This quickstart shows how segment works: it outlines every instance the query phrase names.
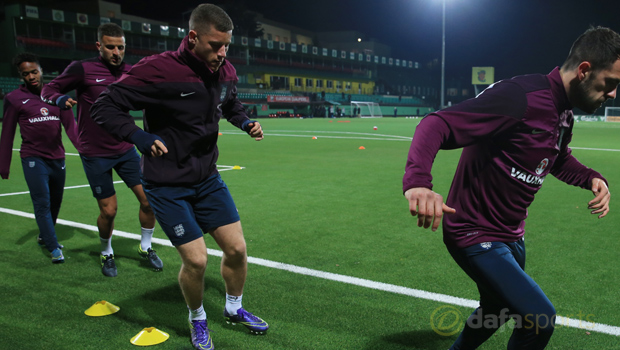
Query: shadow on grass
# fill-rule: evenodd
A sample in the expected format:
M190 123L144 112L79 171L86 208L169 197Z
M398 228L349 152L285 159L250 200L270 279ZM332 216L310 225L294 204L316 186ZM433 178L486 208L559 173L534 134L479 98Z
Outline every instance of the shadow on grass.
M116 261L118 266L118 259L122 260L122 262L126 262L131 261L131 263L136 265L142 268L156 272L161 272L161 270L155 270L152 266L148 260L140 256L137 251L137 244L129 246L123 245L118 244L117 246L113 244L115 261ZM97 246L92 249L94 250L85 251L87 250L80 250L87 253L96 264L100 264L100 259L101 251L99 245L97 241ZM168 267L167 266L166 261L164 261L164 268Z
M188 313L184 299L177 280L166 278L161 287L149 290L140 296L120 301L125 305L133 305L132 310L126 310L126 312L116 314L118 318L122 319L126 322L135 324L139 326L144 326L147 320L150 324L161 325L165 325L166 330L180 337L189 337L189 331L187 323ZM222 314L225 301L225 294L218 292L224 290L224 283L222 279L213 279L205 277L205 296L203 300L205 311L210 320L219 320ZM221 298L214 300L209 296L215 292L207 289L215 289L217 294L221 294Z
M73 238L76 234L80 234L90 238L98 237L96 233L88 230L60 225L56 225L56 233L58 241L62 244L63 241L67 241ZM15 244L19 245L23 245L28 244L31 242L36 245L37 243L37 238L39 234L39 229L34 229L23 235L16 240Z
M421 330L406 332L396 333L388 335L382 337L374 343L369 344L363 349L401 350L399 349L434 350L448 349L450 347L454 340L440 335L429 329L430 330Z

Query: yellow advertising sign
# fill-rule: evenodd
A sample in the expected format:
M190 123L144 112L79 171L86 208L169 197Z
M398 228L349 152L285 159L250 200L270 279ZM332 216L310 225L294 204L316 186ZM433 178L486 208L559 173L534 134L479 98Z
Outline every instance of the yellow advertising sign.
M472 67L472 85L489 85L494 83L494 67Z

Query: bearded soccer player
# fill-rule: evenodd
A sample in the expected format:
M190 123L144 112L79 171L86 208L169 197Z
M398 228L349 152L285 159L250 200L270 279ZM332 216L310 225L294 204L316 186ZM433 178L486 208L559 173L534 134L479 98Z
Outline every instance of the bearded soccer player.
M79 138L81 145L79 151L85 172L93 194L97 201L100 212L97 222L101 246L101 253L100 257L102 272L105 276L112 277L118 276L112 245L112 236L117 208L117 199L112 176L112 168L118 175L133 192L138 200L140 205L138 216L141 227L141 241L138 245L137 252L142 258L147 259L154 270L162 270L163 264L151 245L155 222L155 218L140 182L140 158L132 144L116 140L91 119L90 108L100 94L110 84L117 80L131 68L123 61L125 50L125 39L123 30L117 24L109 23L100 26L98 30L98 41L96 45L100 53L98 57L72 62L63 73L51 81L42 91L42 98L51 105L69 108L77 104ZM77 101L65 94L76 89Z
M568 146L572 136L574 107L593 114L607 99L615 98L620 78L620 35L607 28L598 27L589 29L575 41L565 62L546 75L536 74L515 77L493 84L476 97L454 106L428 115L418 125L410 149L402 186L412 215L417 217L417 225L436 230L442 218L444 242L455 261L477 285L480 295L480 306L473 312L451 350L474 350L487 340L510 317L518 320L508 344L508 349L544 349L553 333L555 321L555 308L534 280L524 271L525 257L524 229L527 209L549 174L568 184L592 191L594 197L587 206L599 219L608 215L610 198L607 181L601 174L583 165L572 154ZM432 191L431 167L438 150L464 148L446 202L441 195ZM492 318L498 322L480 322Z
M42 76L43 72L37 57L30 53L21 53L14 57L13 63L24 83L16 90L6 95L4 101L3 125L0 141L0 176L4 179L9 179L12 150L17 125L19 125L22 139L20 150L22 166L34 208L35 217L39 230L38 243L50 252L52 263L64 263L63 247L57 240L55 225L61 205L66 175L65 162L65 151L62 141L62 125L72 143L78 148L76 124L72 110L66 110L48 105L41 100L40 95L43 85Z
M160 225L179 253L182 263L178 280L188 308L192 343L196 349L214 349L203 304L204 276L207 263L207 250L203 234L209 233L222 250L221 274L225 281L226 297L224 316L228 322L243 324L253 333L262 334L268 330L268 323L242 308L242 298L247 272L247 250L239 215L229 190L217 171L216 164L219 153L217 145L219 120L223 117L258 141L264 139L260 123L249 120L237 95L236 84L238 80L235 69L225 58L231 41L233 26L231 19L220 7L209 4L202 4L192 11L189 23L190 30L177 51L152 56L142 60L117 82L108 87L93 106L93 119L119 139L134 142L143 155L143 183ZM145 130L139 128L128 113L129 110L144 110Z

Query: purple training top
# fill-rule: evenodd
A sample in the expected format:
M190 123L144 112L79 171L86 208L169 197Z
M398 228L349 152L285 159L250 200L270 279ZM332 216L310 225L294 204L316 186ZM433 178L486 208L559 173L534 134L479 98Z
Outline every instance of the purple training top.
M65 150L62 143L61 122L64 126L67 134L72 143L79 149L76 124L72 109L62 110L58 107L49 105L42 101L39 95L34 94L27 89L25 85L21 85L20 88L7 94L4 99L3 126L0 141L0 174L4 179L8 178L9 173L16 127L19 123L22 140L20 151L21 158L34 156L50 159L65 159Z
M224 62L217 72L213 72L205 63L188 48L188 37L185 37L177 51L171 51L144 58L117 82L109 86L92 107L92 113L94 120L119 139L128 140L139 128L127 111L132 110L144 110L144 122L145 130L162 138L169 152L161 157L142 156L142 173L145 180L160 185L187 185L196 184L217 172L216 163L219 154L217 146L219 121L222 116L232 124L240 128L249 121L243 106L237 97L236 84L238 80L235 69L228 61Z
M447 205L456 209L456 213L443 216L444 241L447 245L461 248L489 241L513 242L523 237L527 209L549 173L566 183L590 190L593 177L604 179L599 173L586 167L573 157L568 144L572 138L573 116L558 68L549 74L520 76L493 84L476 97L449 108L430 114L422 120L416 129L409 153L403 183L403 191L416 187L432 188L431 166L439 149L464 148L446 201Z
M90 108L102 91L106 89L108 85L119 79L131 66L123 62L119 67L112 66L103 61L100 56L98 57L72 62L63 73L54 79L42 89L41 98L51 105L56 105L57 101L69 91L76 90L77 100L79 137L81 145L80 154L92 157L109 157L123 154L135 146L126 142L120 142L110 135L92 120L90 113Z

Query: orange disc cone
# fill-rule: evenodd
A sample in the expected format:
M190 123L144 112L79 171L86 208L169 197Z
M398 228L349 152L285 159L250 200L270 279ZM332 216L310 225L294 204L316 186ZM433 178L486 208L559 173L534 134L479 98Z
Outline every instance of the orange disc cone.
M365 147L364 146L360 146L359 149L361 150L365 150Z
M119 311L120 309L119 307L108 302L104 301L98 301L85 311L85 314L88 316L98 317L99 316L105 316L113 314Z

